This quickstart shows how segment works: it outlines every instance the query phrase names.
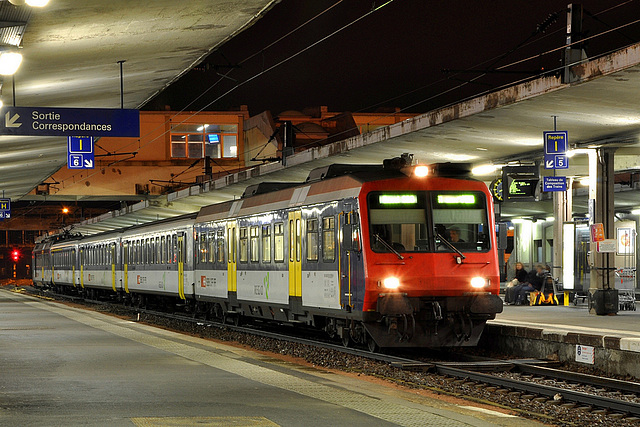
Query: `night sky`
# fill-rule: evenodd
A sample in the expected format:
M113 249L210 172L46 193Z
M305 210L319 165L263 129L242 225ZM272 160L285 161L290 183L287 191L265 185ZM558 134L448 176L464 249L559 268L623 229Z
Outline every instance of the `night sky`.
M567 0L495 0L489 1L461 0L437 1L415 0L395 0L382 7L384 1L344 0L283 0L255 24L213 52L205 61L151 101L143 110L158 110L169 104L172 110L228 110L246 103L252 116L268 109L275 115L285 110L301 110L306 107L327 105L330 111L384 111L398 107L410 112L421 113L523 79L552 70L560 65L561 51L538 56L565 43ZM589 37L640 18L640 0L614 0L610 1L584 1L584 34ZM585 49L590 57L640 41L640 22L588 41ZM376 11L289 61L243 84L247 80L379 7ZM267 47L279 38L336 3L334 7L314 21L271 47ZM493 69L531 56L537 58L504 69L510 73L496 72L485 73L459 71ZM535 34L537 26L555 11L559 18L542 33ZM211 88L220 78L218 72L229 76ZM238 88L223 96L228 91L239 84ZM524 46L509 52L528 40ZM454 70L445 74L442 69Z

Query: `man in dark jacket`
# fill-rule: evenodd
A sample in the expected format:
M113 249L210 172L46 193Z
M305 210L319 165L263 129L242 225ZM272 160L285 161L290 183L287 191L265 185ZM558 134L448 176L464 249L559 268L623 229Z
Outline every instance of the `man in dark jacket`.
M516 304L523 304L526 298L526 294L533 291L539 291L542 289L547 272L542 264L537 264L534 269L527 274L526 282L518 291L516 297Z

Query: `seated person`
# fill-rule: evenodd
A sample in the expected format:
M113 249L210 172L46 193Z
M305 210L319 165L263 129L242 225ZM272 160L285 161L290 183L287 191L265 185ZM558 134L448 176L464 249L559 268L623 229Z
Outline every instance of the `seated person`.
M514 279L508 283L507 287L505 290L505 302L508 304L513 304L516 302L516 298L517 294L522 287L524 283L526 283L528 273L521 262L516 262L515 267Z
M450 228L449 233L449 241L453 243L464 242L466 242L462 239L460 239L460 231L459 227L455 226L454 226Z
M540 291L544 284L546 276L548 273L543 265L537 264L535 267L535 269L528 273L524 284L520 286L516 293L516 304L524 304L526 298L526 294L530 292L536 291Z

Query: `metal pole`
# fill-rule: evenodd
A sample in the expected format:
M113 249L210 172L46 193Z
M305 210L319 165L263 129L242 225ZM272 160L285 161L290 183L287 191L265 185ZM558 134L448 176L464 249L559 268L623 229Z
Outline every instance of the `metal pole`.
M124 103L123 94L124 90L123 85L123 63L127 61L125 60L120 60L116 62L119 64L120 68L120 93L121 105L121 109L125 108L124 107Z
M12 75L12 89L13 105L15 108L16 104L16 98L15 81L15 75L16 74Z

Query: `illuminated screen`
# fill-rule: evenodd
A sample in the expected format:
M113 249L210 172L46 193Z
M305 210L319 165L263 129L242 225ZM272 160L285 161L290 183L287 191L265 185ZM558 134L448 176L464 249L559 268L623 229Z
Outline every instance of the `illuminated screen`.
M418 201L416 195L379 195L379 202L381 205L390 204L416 204Z
M438 204L476 204L476 199L475 195L469 194L462 194L460 195L437 195L437 200Z
M207 140L209 144L219 143L220 141L220 139L219 134L207 134Z

